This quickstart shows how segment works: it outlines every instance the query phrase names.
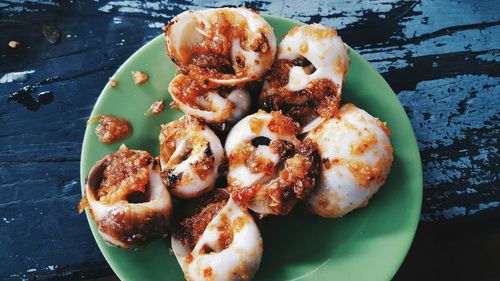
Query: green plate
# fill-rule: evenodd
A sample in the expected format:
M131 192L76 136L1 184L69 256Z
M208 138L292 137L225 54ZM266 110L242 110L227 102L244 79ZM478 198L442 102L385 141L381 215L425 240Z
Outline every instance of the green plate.
M265 248L261 267L254 280L390 280L396 272L404 259L413 239L419 218L422 196L422 175L420 158L415 137L408 119L395 94L381 76L355 50L349 49L351 63L344 89L344 102L352 102L387 123L392 132L392 143L394 147L395 157L391 172L385 184L366 207L339 219L326 219L311 215L299 214L283 217L267 217L260 223ZM175 66L166 55L163 36L161 34L132 55L119 69L114 76L119 85L112 89L108 83L102 92L92 112L92 116L105 113L127 118L133 126L133 136L123 141L129 148L146 150L156 156L159 150L158 137L161 124L179 118L183 113L166 107L165 111L155 116L145 116L144 113L154 100L165 99L167 104L172 101L166 87L174 76ZM96 241L105 258L121 280L183 280L183 274L174 256L171 252L169 239L153 242L142 248L126 250L106 245L99 235L94 223L87 212L87 218ZM116 150L120 144L106 145L100 143L94 133L95 125L87 127L83 143L81 162L81 183L83 189L85 178L93 164L107 154ZM291 28L302 23L288 19L272 16L264 16L274 29L278 39ZM143 85L134 85L130 75L131 70L139 70L149 74L149 81Z

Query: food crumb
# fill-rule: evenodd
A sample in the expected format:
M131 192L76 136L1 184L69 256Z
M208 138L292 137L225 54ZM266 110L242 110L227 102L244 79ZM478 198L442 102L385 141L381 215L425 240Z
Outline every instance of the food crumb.
M203 270L204 274L204 277L209 278L211 278L213 276L212 267L209 266Z
M138 71L133 71L131 72L133 80L136 85L146 83L148 79L148 75L142 72Z
M149 109L143 114L149 116L161 113L164 109L164 105L163 100L159 100L154 102L153 102Z
M127 138L131 133L131 126L127 119L121 118L117 118L106 114L102 115L95 116L91 118L87 121L87 125L91 125L97 123L99 123L95 130L95 132L99 139L99 141L105 144L109 144L119 140Z
M104 115L98 115L93 117L92 117L87 120L86 124L88 125L92 125L100 122L103 116Z
M17 41L11 40L13 41L11 41L8 43L9 47L14 48L16 48L22 44Z
M112 79L109 81L111 88L114 88L118 86L118 81L113 79Z

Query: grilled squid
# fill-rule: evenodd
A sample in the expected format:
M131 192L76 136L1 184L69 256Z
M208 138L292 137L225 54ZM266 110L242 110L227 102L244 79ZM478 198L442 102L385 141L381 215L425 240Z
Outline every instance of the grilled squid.
M81 212L87 206L91 215L97 226L99 233L107 243L125 248L138 244L142 244L151 240L165 237L168 233L172 208L171 196L163 184L158 171L156 171L153 157L145 151L135 150L130 150L123 144L119 150L106 156L94 165L89 174L84 193L84 197L79 206Z
M283 215L288 214L299 200L308 196L315 184L315 178L318 168L318 158L315 145L312 141L301 143L296 137L300 127L289 117L283 115L279 112L267 113L259 110L257 113L247 116L235 125L230 132L225 143L225 147L228 157L228 170L227 179L235 200L263 216L268 214Z
M241 87L210 87L199 80L194 79L188 76L182 74L175 77L171 82L169 86L169 90L174 101L174 105L187 114L200 119L208 123L213 123L234 122L238 120L249 111L251 103L250 96L247 90Z
M188 203L191 206L184 206L183 210L185 213L174 226L172 238L172 248L187 280L216 280L220 281L245 280L251 280L259 267L263 250L262 238L253 218L246 209L241 207L232 200L227 192L221 189L216 189L202 198L197 198Z
M292 28L279 45L277 59L264 84L260 98L261 107L267 110L282 110L286 114L306 125L317 117L324 118L334 117L338 109L341 96L342 85L349 66L349 58L345 45L335 30L319 24L312 24ZM306 126L305 130L309 130L315 126ZM321 123L316 121L315 125Z
M262 77L272 65L276 52L276 39L272 28L258 13L246 8L219 8L194 11L190 10L182 13L173 18L168 24L165 33L166 43L168 55L184 74L204 77L215 83L225 85L233 85L258 79Z
M346 104L340 108L338 118L327 120L306 135L306 139L310 139L318 144L318 150L322 160L322 167L318 186L307 202L309 209L313 212L324 217L340 217L357 208L366 206L369 200L379 189L383 184L390 170L393 159L393 150L390 140L390 131L383 122L351 104Z
M219 139L209 127L201 123L194 118L189 116L185 116L180 119L162 126L159 138L160 144L160 161L162 178L164 183L175 196L183 198L192 198L200 195L212 189L220 173L219 168L223 162L224 158L224 151Z

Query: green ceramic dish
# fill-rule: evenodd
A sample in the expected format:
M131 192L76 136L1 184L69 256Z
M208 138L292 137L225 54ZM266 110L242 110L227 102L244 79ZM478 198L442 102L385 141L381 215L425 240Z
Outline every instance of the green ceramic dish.
M386 183L365 208L357 210L341 219L326 219L311 215L299 214L286 217L267 217L262 221L261 228L264 244L263 262L254 280L390 280L404 259L413 239L419 218L422 196L422 176L420 159L415 137L408 119L395 94L381 76L355 50L349 49L351 64L343 92L344 96L343 102L352 102L387 123L392 132L392 141L395 153L395 158L391 172ZM158 137L161 124L179 118L183 113L168 108L157 116L145 116L144 113L154 100L165 99L167 104L172 101L166 87L174 75L175 67L165 54L164 38L160 35L132 55L119 69L114 76L119 83L116 89L106 85L95 105L91 116L105 113L127 118L133 126L133 136L123 141L129 148L146 150L156 156L159 150ZM94 224L87 211L87 216L92 232L101 251L112 268L121 280L183 280L183 274L175 258L171 252L169 239L153 242L143 248L128 250L107 246L100 237ZM106 145L100 143L94 133L95 125L87 126L83 143L81 162L81 183L83 188L85 178L93 164L107 154L116 150L120 144ZM291 28L302 23L274 16L265 16L279 38ZM140 86L134 85L130 74L131 70L145 71L149 76L149 82Z

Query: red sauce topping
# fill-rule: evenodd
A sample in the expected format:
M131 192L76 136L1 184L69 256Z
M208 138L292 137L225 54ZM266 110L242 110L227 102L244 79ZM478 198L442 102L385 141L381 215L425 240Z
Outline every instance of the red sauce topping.
M216 189L208 194L191 200L185 203L187 204L179 209L177 221L174 225L173 232L174 237L180 240L184 246L193 249L208 225L226 204L228 199L228 194L221 190Z
M232 195L233 200L242 206L245 206L246 202L253 200L260 189L260 184L255 184L249 187L239 188L233 190Z
M99 139L103 143L108 144L127 138L131 133L131 127L129 123L126 119L113 117L109 115L102 115L99 120L99 124L96 128L95 132Z
M199 160L192 164L195 172L200 178L202 180L203 180L209 175L212 173L214 167L215 159L211 151L210 144L204 139L196 139L192 141L194 142L198 142L198 144L193 144L193 146L198 146L205 147L204 153L203 157Z
M336 117L341 97L338 91L338 86L328 79L318 79L311 82L305 89L298 91L291 91L286 88L289 81L289 74L291 67L295 65L302 66L311 64L304 57L293 61L289 60L279 60L275 62L269 76L266 79L269 84L268 90L264 92L260 99L260 103L263 108L267 110L282 110L284 114L291 117L295 120L301 120L309 116L312 111L324 118Z
M298 26L294 27L289 31L288 35L290 36L294 34L300 30L305 36L309 36L316 40L320 40L326 37L329 37L338 36L337 31L334 29L330 28L324 29L306 25L304 26Z
M249 121L249 125L252 132L256 134L260 134L261 131L264 125L265 121L265 120L260 119L256 117L251 117Z
M97 196L98 200L111 204L122 200L126 200L127 196L135 192L139 192L144 193L149 180L149 166L153 160L152 156L147 151L130 150L123 145L118 151L107 156L104 160L102 165L106 167L103 172L103 177L97 192Z
M163 168L163 174L167 173L170 168L180 163L190 156L194 149L197 151L203 149L203 156L196 162L192 164L194 171L202 180L212 173L215 161L215 160L208 141L203 135L197 132L203 130L205 125L201 123L195 118L188 116L186 116L180 119L162 126L162 129L160 133L160 157L161 161L168 164ZM182 153L176 154L176 157L171 157L176 149L176 144L179 139L186 139L185 148ZM168 186L172 186L178 179L173 182L165 181L163 182ZM188 135L188 132L195 132L192 134Z
M206 85L202 80L194 79L188 76L183 75L176 78L173 82L171 88L174 92L175 97L181 102L185 104L189 104L189 105L194 108L201 109L197 105L196 99L201 95L205 93L209 90L208 81Z
M179 50L175 50L171 45L169 49L169 54L175 63L178 64L184 74L193 74L196 76L209 77L221 79L228 79L242 77L246 75L247 69L245 66L244 56L238 55L233 63L231 56L232 43L236 39L238 39L243 50L264 53L268 53L270 49L267 39L264 35L266 31L265 28L256 32L255 36L249 38L248 33L248 23L246 18L238 13L223 11L219 11L209 15L206 19L210 24L209 29L202 21L197 28L203 32L203 39L193 44L182 44ZM174 22L170 21L166 30L167 38Z
M272 112L271 113L271 119L268 125L269 130L279 135L284 135L289 136L297 134L300 130L299 124L295 123L291 118L282 114L278 111L274 111Z
M274 169L275 165L274 162L255 153L252 153L248 158L246 162L247 167L251 170L251 172L255 174L259 173L263 173L267 175L270 175L274 173Z
M193 259L193 257L191 253L190 252L186 258L186 261L188 264L192 263Z
M350 145L351 154L355 155L359 155L363 154L367 150L376 145L378 141L376 134L372 131L368 130L366 130L365 135L359 138L358 142L352 143Z
M255 147L253 147L251 143L247 142L244 142L239 145L230 153L229 158L229 166L231 167L235 167L242 164L246 163L247 159L249 159L250 155L255 151Z
M235 87L222 87L218 85L212 85L209 81L199 77L180 75L173 81L170 89L175 97L178 101L171 104L175 107L179 107L178 103L185 104L192 108L207 111L220 112L220 116L216 122L222 122L230 116L234 108L234 104L231 104L222 109L218 108L211 104L207 97L208 93L216 93L223 97L225 97L235 89ZM207 104L201 103L202 99Z
M233 239L233 231L232 226L227 216L225 215L221 215L220 220L220 221L217 226L217 229L219 233L218 241L221 248L224 249L228 248L231 243L232 243Z
M362 161L350 160L348 162L348 168L354 177L355 180L361 187L368 188L372 186L372 184L379 184L385 181L386 176L392 162L392 159L387 157L382 157L375 162L373 166L367 163Z
M248 219L245 217L240 216L235 219L234 220L232 225L234 232L238 232L242 230L248 222Z
M204 277L208 278L212 278L213 276L212 268L210 266L206 268L203 271Z
M319 156L317 152L317 145L308 138L303 143L298 146L297 149L292 151L294 155L286 160L284 169L280 171L277 178L265 184L256 184L250 187L246 187L234 188L232 192L233 199L239 204L243 206L252 201L258 194L264 197L268 206L273 214L285 215L289 213L295 205L298 199L306 198L312 191L316 183L315 179L319 172L320 167Z

